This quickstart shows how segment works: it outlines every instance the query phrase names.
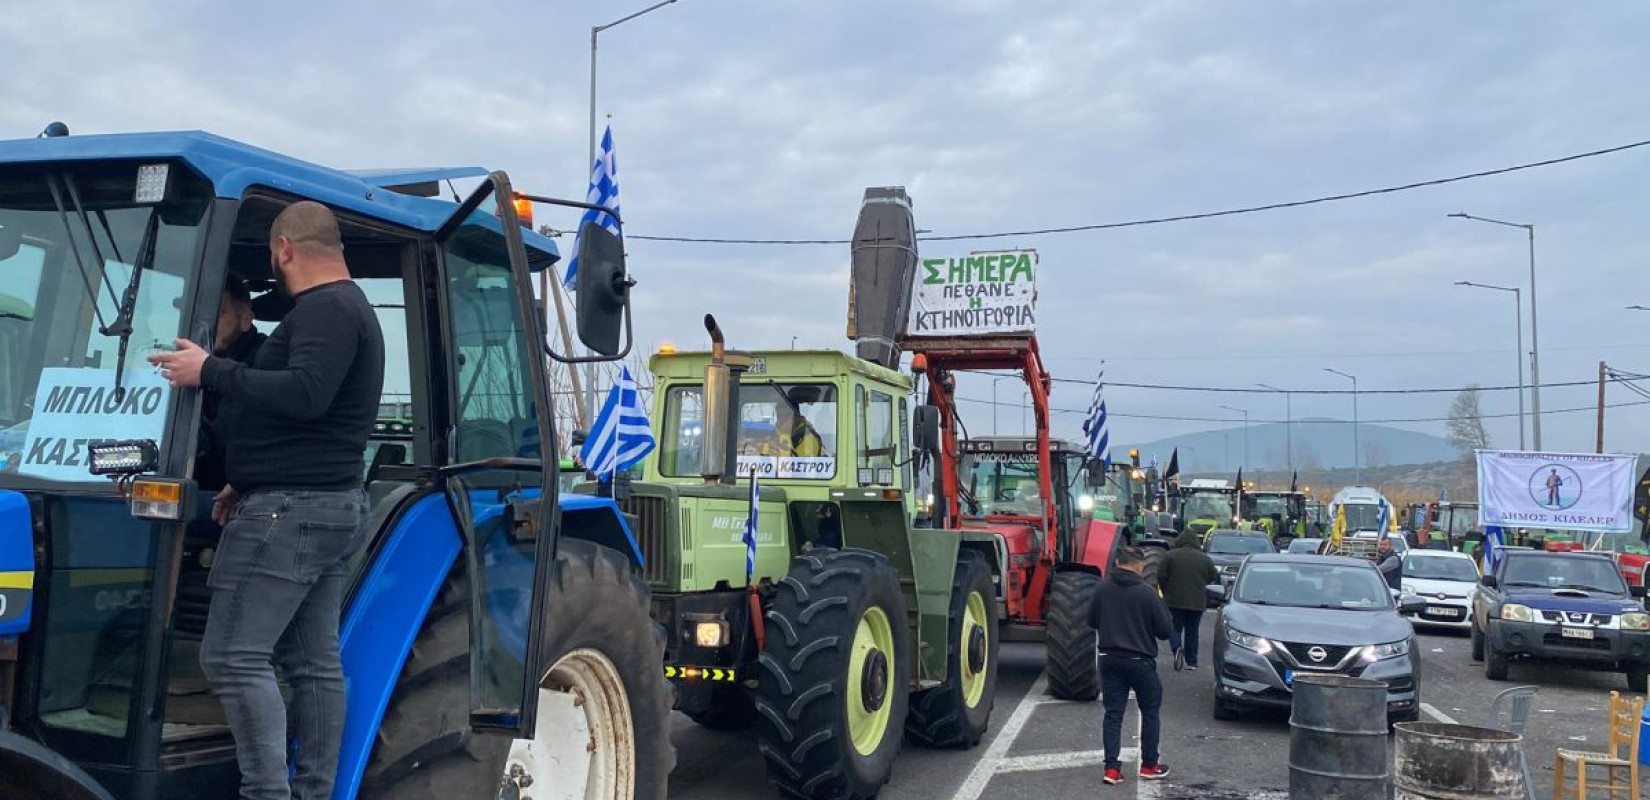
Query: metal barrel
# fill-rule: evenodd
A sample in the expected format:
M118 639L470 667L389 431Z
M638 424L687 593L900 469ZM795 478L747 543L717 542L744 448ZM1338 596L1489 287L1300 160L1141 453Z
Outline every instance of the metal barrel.
M903 187L873 187L866 190L852 240L848 337L856 342L856 355L891 369L899 369L900 341L905 332L917 269L917 254L912 204Z
M1387 800L1389 775L1386 704L1388 691L1384 682L1333 675L1297 675L1294 681L1289 759L1291 800Z
M1396 724L1394 739L1395 765L1395 800L1470 800L1478 798L1525 798L1521 753L1521 736L1507 731L1454 724L1412 722Z

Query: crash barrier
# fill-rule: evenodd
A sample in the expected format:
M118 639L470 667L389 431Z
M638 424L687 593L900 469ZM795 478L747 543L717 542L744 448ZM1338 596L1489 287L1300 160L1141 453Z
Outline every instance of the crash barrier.
M1474 800L1478 798L1525 798L1526 790L1521 761L1521 736L1508 731L1457 724L1408 722L1396 724L1393 741L1395 800Z
M1389 771L1387 732L1387 685L1379 681L1333 675L1298 675L1294 681L1289 759L1291 800L1384 800L1388 797Z

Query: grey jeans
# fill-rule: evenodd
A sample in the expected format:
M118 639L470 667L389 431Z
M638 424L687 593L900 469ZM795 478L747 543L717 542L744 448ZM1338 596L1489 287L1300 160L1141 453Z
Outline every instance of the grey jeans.
M242 777L240 796L243 800L326 800L332 794L345 711L345 693L338 641L345 566L366 536L367 501L363 490L344 491L258 491L242 499L223 533L209 576L212 598L201 650L201 665L223 706L236 746ZM298 753L295 774L289 787L287 756L287 710L273 670L277 660L291 688Z

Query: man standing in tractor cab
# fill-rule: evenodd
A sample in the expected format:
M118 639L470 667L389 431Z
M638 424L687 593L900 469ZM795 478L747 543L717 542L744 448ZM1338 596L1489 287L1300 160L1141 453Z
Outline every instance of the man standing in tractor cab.
M1207 607L1205 586L1220 582L1219 573L1212 560L1199 545L1199 537L1193 532L1179 534L1168 553L1163 556L1158 568L1157 581L1172 619L1172 631L1169 640L1175 670L1198 669L1199 635L1201 619Z
M1120 761L1122 726L1129 694L1132 689L1141 718L1139 776L1145 780L1161 780L1170 770L1159 761L1160 717L1162 686L1156 671L1157 644L1171 635L1171 618L1156 588L1144 582L1145 559L1139 548L1127 547L1116 552L1115 566L1099 584L1089 618L1097 633L1104 712L1103 727L1104 767L1103 782L1115 786L1123 781Z
M260 347L268 337L255 328L250 292L244 280L237 275L229 274L220 303L212 355L229 359L244 365L251 365ZM202 396L202 422L197 451L196 482L203 489L219 490L226 485L224 437L222 427L223 419L219 409L221 397L218 393L209 391Z
M322 204L306 201L291 204L273 222L270 232L271 269L294 305L249 365L209 354L191 341L178 339L176 352L151 356L173 387L203 387L220 395L232 414L225 427L229 484L215 498L213 517L225 527L208 582L213 594L201 651L201 665L222 703L237 746L243 800L322 800L332 793L346 705L338 639L345 563L365 538L364 449L378 412L384 374L384 345L380 327L363 291L350 279L336 217ZM290 787L288 782L286 709L272 665L278 659L292 689L299 757Z

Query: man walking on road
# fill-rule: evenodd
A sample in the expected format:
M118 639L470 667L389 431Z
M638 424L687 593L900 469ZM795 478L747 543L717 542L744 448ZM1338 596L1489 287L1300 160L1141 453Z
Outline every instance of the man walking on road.
M1176 670L1198 668L1199 634L1201 619L1207 606L1204 587L1220 580L1219 573L1209 556L1200 548L1197 534L1187 531L1176 538L1170 551L1163 556L1158 569L1157 580L1173 623L1169 643Z
M1160 713L1163 689L1155 668L1159 641L1170 638L1171 618L1155 587L1144 582L1145 558L1139 549L1130 547L1118 551L1114 568L1099 585L1090 619L1097 632L1103 700L1104 783L1114 785L1123 782L1120 759L1122 726L1129 693L1132 689L1141 718L1139 776L1146 780L1162 779L1170 769L1159 761Z
M223 706L238 751L242 800L322 800L332 795L346 704L338 638L345 563L365 537L364 449L377 414L384 374L384 343L376 315L346 266L337 219L324 205L296 202L278 215L270 229L271 269L294 305L248 365L208 353L190 340L177 339L177 351L150 357L173 387L205 387L222 397L229 483L214 499L213 518L224 527L208 582L213 591L200 662ZM286 708L271 662L279 660L291 687L299 756L289 788Z

